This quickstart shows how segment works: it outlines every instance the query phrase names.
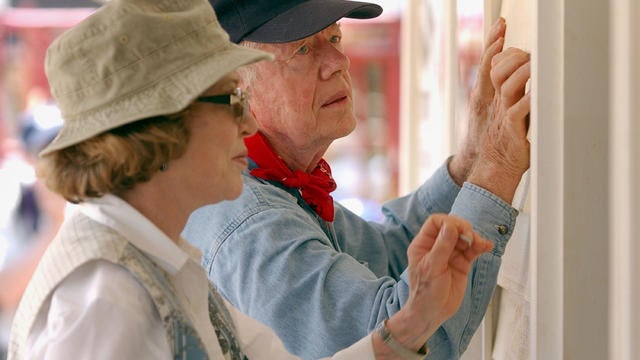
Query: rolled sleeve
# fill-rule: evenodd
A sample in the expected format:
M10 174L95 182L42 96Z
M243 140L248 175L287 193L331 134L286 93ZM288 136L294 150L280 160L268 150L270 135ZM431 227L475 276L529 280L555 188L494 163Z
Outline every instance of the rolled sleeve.
M515 225L518 211L492 193L482 188L470 183L466 182L459 193L452 208L451 214L461 217L472 223L474 230L484 237L494 242L493 254L501 257L504 253L507 242L513 232Z

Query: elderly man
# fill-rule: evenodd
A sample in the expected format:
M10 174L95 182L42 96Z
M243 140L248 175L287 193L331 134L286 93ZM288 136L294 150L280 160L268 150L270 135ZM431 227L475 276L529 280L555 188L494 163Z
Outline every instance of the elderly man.
M460 153L447 160L431 178L409 195L388 202L382 209L386 217L383 223L368 223L331 199L330 193L337 187L322 156L333 141L350 133L356 125L348 59L343 52L339 18L374 18L383 10L374 4L341 0L211 0L221 23L233 41L274 53L276 61L252 65L242 75L242 85L252 90L251 111L258 123L259 133L247 140L250 162L249 172L244 175L244 190L239 200L201 208L192 215L183 235L203 251L203 261L210 278L223 296L246 313L274 328L290 351L304 358L324 356L355 342L399 310L409 299L406 249L429 215L435 213L455 214L470 221L478 232L494 243L494 249L477 260L471 273L462 306L427 342L432 357L439 359L457 359L465 349L481 321L494 289L502 254L513 229L517 212L510 204L521 177L529 165L529 146L526 136L526 119L530 106L529 96L525 94L525 84L530 75L529 54L513 49L502 51L505 23L501 20L494 25L488 37L472 101L468 136Z

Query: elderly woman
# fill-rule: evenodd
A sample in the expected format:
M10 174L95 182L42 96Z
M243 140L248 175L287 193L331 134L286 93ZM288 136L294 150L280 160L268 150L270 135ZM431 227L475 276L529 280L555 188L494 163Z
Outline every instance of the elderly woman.
M270 57L265 53L231 44L206 0L111 0L82 23L62 35L48 50L46 68L50 86L66 120L59 134L40 154L39 171L48 187L78 205L78 210L67 218L45 254L23 298L13 324L8 358L68 359L87 358L124 359L277 359L292 358L271 330L238 312L216 294L199 262L200 254L179 236L190 214L200 206L236 198L242 191L241 172L247 168L246 151L243 139L256 131L255 119L247 112L248 95L237 87L237 67ZM412 293L404 309L386 322L387 326L334 356L334 358L401 358L408 353L422 358L421 345L460 304L471 262L492 246L460 219L442 215L431 217L409 251ZM469 243L458 239L469 235Z

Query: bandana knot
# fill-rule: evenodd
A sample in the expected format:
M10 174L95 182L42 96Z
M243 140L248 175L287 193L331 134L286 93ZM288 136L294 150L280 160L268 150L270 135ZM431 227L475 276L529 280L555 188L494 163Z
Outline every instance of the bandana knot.
M248 156L259 166L250 172L253 176L271 181L276 181L291 189L298 189L305 202L324 220L330 222L334 221L334 210L333 199L330 194L337 186L331 175L331 170L329 164L322 158L311 173L309 173L299 170L291 171L281 158L277 156L262 134L258 132L254 136L244 139L248 149Z

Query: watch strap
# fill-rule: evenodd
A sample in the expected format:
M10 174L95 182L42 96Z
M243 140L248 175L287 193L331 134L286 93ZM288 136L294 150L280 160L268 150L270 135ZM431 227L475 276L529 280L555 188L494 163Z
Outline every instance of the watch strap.
M424 359L428 354L428 349L426 346L426 344L416 351L410 349L406 347L397 341L391 334L386 326L387 318L377 327L376 331L384 342L398 355L403 359L413 360Z

